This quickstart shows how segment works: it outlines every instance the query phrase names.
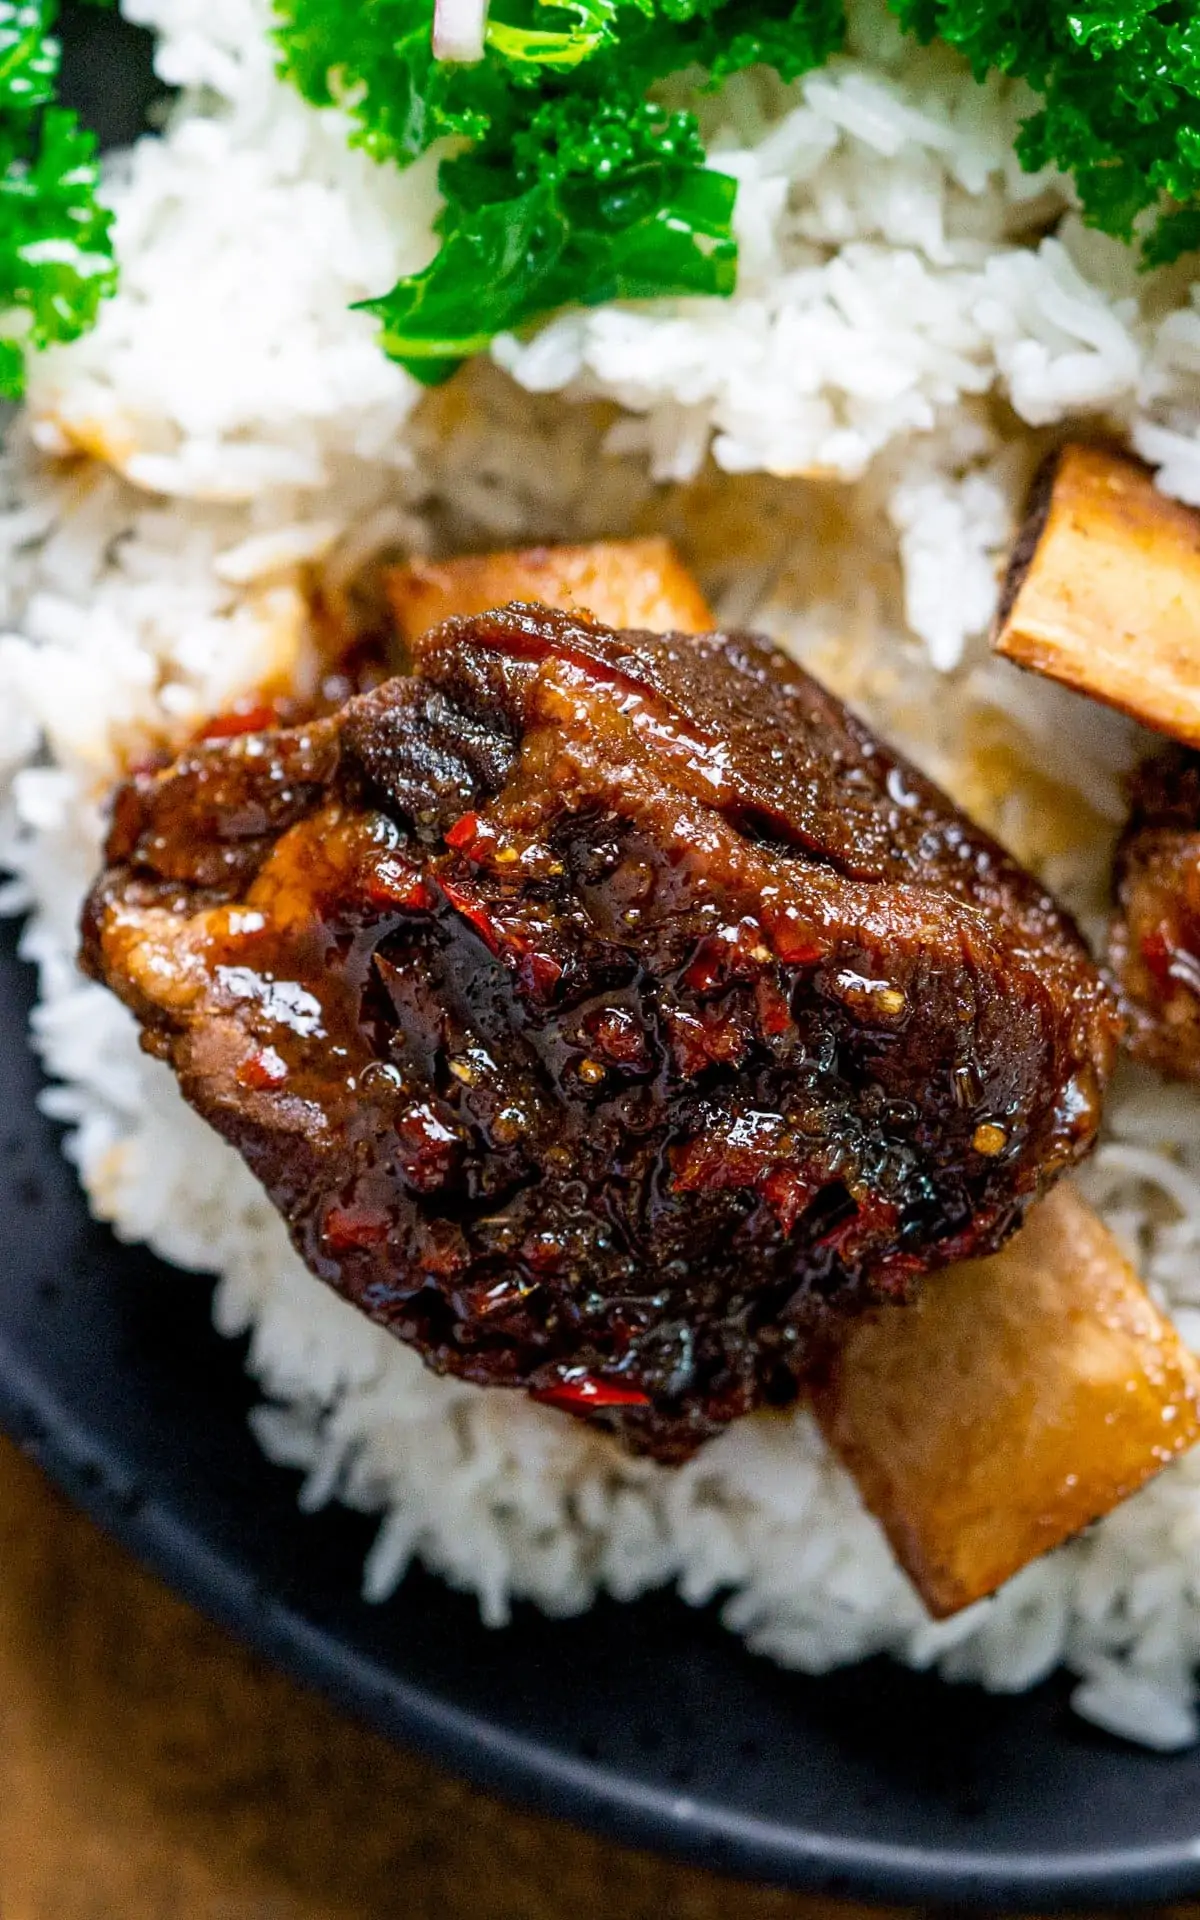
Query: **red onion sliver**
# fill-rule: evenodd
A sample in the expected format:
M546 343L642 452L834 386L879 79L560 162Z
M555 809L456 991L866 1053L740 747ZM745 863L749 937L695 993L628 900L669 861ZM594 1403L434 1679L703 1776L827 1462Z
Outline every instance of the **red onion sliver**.
M467 63L476 62L483 59L488 0L435 0L432 42L433 57L441 61Z

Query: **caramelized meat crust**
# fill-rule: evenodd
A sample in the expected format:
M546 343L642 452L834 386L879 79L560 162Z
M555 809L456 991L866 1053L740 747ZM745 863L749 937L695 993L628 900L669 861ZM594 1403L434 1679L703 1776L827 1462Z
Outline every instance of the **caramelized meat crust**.
M620 633L570 615L517 604L435 629L417 645L414 677L392 680L312 725L202 745L119 791L103 875L84 912L83 964L124 998L194 1106L239 1149L280 1209L308 1266L439 1368L481 1383L521 1386L671 1461L753 1406L788 1401L845 1314L905 1294L926 1269L997 1248L1037 1194L1090 1147L1118 1030L1115 1004L1068 919L1002 851L775 647L751 636Z
M1130 1049L1140 1058L1175 1077L1200 1081L1200 755L1179 747L1143 764L1134 781L1131 815L1118 849L1115 873L1118 910L1110 930L1110 957L1126 1001Z

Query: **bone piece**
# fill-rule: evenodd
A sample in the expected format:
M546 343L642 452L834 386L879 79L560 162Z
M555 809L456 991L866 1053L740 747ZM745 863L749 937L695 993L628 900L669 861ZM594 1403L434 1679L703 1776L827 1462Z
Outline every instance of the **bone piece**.
M1023 1228L998 1254L929 1276L913 1304L890 1307L851 1326L829 1377L815 1395L818 1418L932 1614L945 1617L992 1591L1014 1572L1118 1504L1200 1437L1200 1367L1147 1293L1106 1227L1069 1186L1061 1183L1031 1211Z
M1094 447L1069 444L1045 467L1035 484L1025 524L1012 557L993 637L996 650L1021 666L1043 674L1193 746L1200 746L1200 513L1158 492L1149 469L1132 458Z

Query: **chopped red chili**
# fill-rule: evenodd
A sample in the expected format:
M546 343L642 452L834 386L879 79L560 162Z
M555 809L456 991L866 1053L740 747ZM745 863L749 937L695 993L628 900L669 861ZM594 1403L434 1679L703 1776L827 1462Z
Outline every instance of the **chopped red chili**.
M444 896L454 910L468 920L484 940L492 952L497 952L500 944L498 929L482 904L464 889L442 879L441 885Z
M605 1381L595 1376L585 1374L566 1378L551 1386L534 1390L531 1397L542 1403L557 1406L567 1410L578 1409L598 1409L618 1407L650 1406L648 1395L641 1391Z
M476 839L479 831L479 820L477 814L470 812L462 816L446 830L444 837L446 845L456 850L464 849Z
M328 1246L335 1250L375 1247L386 1241L389 1228L388 1218L384 1213L374 1210L333 1207L325 1215L323 1236Z
M563 971L562 965L549 955L532 951L523 955L518 966L518 978L535 999L548 999L561 978Z
M415 911L430 908L433 904L433 895L415 867L407 861L393 855L385 855L374 861L364 877L364 890L373 903Z
M287 1079L288 1070L285 1062L272 1047L264 1047L244 1060L237 1070L237 1078L240 1084L252 1090L265 1091L278 1087Z
M770 934L776 954L786 965L811 965L822 958L824 949L812 930L799 921L794 909L790 907L770 917Z
M260 703L250 705L237 705L209 720L201 731L200 738L204 740L219 740L267 730L277 724L278 716L274 706Z
M792 1024L790 1009L787 998L774 981L765 977L757 982L755 989L755 1002L759 1025L765 1035L777 1036L787 1032Z

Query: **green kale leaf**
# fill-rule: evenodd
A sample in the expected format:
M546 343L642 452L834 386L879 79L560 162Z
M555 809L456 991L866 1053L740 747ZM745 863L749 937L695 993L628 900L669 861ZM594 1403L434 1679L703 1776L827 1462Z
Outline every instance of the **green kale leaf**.
M648 103L544 101L523 131L503 149L492 143L443 164L439 178L447 200L438 224L443 243L432 264L368 306L382 320L385 349L425 380L440 378L459 360L481 350L499 332L518 328L569 303L592 305L618 298L650 297L662 293L724 294L733 290L737 254L730 227L737 183L706 165L692 117Z
M431 52L431 0L368 0L346 11L341 0L281 0L279 39L284 70L314 103L346 106L357 122L352 138L377 159L407 164L446 135L468 144L441 162L440 249L430 266L366 305L380 318L386 350L426 381L438 380L502 331L524 327L568 304L595 305L617 298L730 293L737 277L732 224L736 182L707 164L694 114L664 109L652 97L657 82L689 68L713 82L736 69L768 60L789 78L828 59L845 34L841 0L571 0L495 0L489 12L485 59L474 65L438 63Z
M343 104L355 119L354 139L377 159L406 165L440 139L455 142L441 166L440 249L430 266L366 305L380 319L384 346L423 380L437 380L504 330L525 328L564 305L653 296L729 293L736 280L733 180L706 166L695 116L657 106L655 88L670 76L688 75L700 89L754 64L772 67L788 82L823 63L843 42L845 0L491 0L483 60L469 66L433 60L431 0L277 0L282 65L310 101ZM1074 177L1086 221L1124 239L1138 238L1147 263L1167 262L1200 245L1200 18L1196 0L887 0L905 29L925 42L939 36L962 53L980 81L992 70L1024 79L1041 99L1018 136L1018 157L1032 171L1051 164Z
M979 80L991 69L1024 78L1043 99L1040 108L1026 121L1018 140L1018 157L1032 171L1051 164L1074 177L1085 221L1126 241L1142 234L1146 262L1163 264L1195 246L1200 233L1200 20L1194 0L1094 0L1086 6L1062 0L888 0L904 25L926 41L938 35L965 54Z
M51 34L54 0L0 0L0 397L17 399L24 389L26 351L75 338L94 322L99 304L115 283L110 214L96 202L98 172L94 139L69 110L53 104L60 49Z

